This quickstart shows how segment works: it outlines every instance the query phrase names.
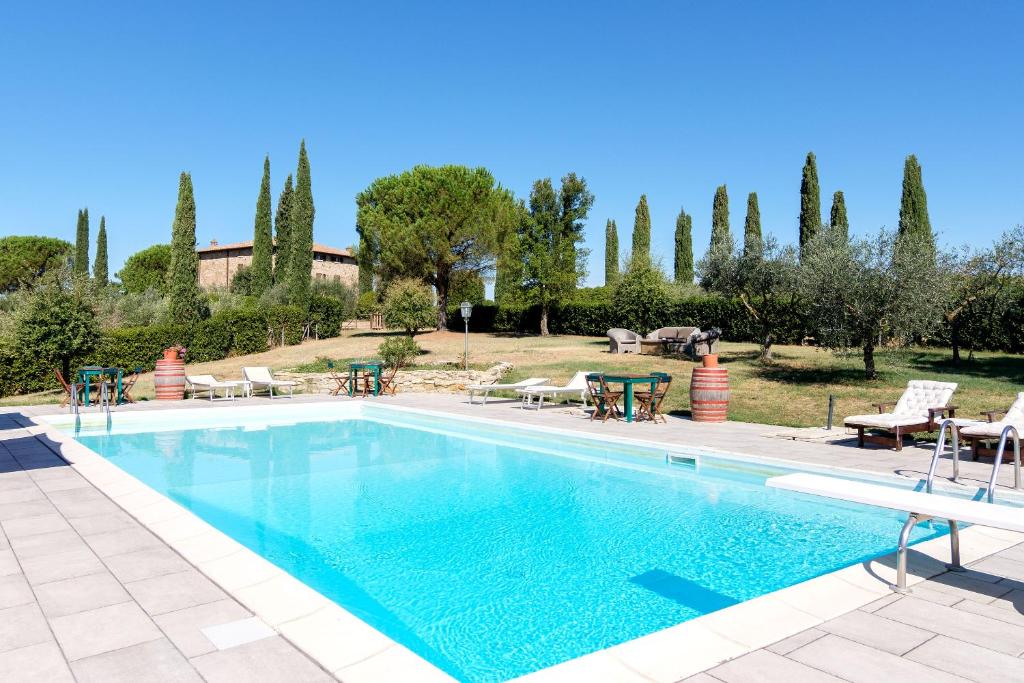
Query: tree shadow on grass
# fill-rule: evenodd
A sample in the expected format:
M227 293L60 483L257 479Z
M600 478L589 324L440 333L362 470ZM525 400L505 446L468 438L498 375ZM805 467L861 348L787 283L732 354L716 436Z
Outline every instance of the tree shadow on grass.
M866 382L863 368L843 368L797 367L767 364L757 364L752 367L752 375L760 379L788 384L805 385L823 384L828 385L845 385L862 384ZM880 377L885 374L880 372Z
M1007 380L1019 385L1024 384L1024 356L1001 355L962 360L958 363L954 362L950 356L937 356L933 354L917 354L908 359L908 366L923 373L942 374L956 374L980 378L999 380Z

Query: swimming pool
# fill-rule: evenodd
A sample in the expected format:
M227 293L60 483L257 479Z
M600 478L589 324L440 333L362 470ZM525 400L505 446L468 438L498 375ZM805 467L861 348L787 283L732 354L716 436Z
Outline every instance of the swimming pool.
M79 441L460 680L478 682L508 679L656 631L893 550L903 519L898 514L765 488L763 480L782 471L741 461L452 419L379 407L341 414L319 414L297 406L243 419L241 411L197 411L189 418L129 420L110 431L79 432ZM917 529L917 541L946 532L944 525Z

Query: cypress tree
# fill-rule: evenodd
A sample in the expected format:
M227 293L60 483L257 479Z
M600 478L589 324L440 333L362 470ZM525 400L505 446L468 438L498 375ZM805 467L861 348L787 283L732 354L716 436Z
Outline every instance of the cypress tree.
M680 284L692 284L694 280L694 273L692 239L692 217L681 209L676 222L674 264L674 280Z
M713 204L711 238L711 248L728 246L730 242L729 212L727 188L724 184L716 189Z
M836 191L833 196L833 201L830 214L830 224L832 229L840 231L843 236L848 239L849 233L849 225L848 221L844 195L842 191Z
M618 281L619 271L619 246L616 221L608 219L606 224L605 247L605 285L613 285Z
M107 232L105 226L105 216L101 216L97 240L96 259L94 265L94 278L99 285L106 286L109 281Z
M642 194L635 211L635 219L632 237L632 253L631 255L633 259L641 258L646 261L650 261L650 234L651 228L649 210L646 195Z
M76 232L76 236L75 253L73 267L73 272L77 274L89 275L89 227L88 208L79 211Z
M927 199L923 183L921 167L915 155L909 155L905 161L899 221L898 235L900 240L908 239L933 252L935 251L934 236L931 229L927 206Z
M310 306L311 284L311 273L313 257L313 227L315 212L311 188L310 167L303 139L300 146L297 172L289 222L291 231L291 251L288 268L288 288L289 302L307 312Z
M286 283L291 253L291 239L290 218L292 199L294 193L292 175L288 174L285 185L279 197L275 218L276 242L276 258L274 264L274 283Z
M172 321L184 325L192 325L203 316L205 306L198 284L198 255L196 251L196 216L192 182L189 174L182 171L179 181L178 197L172 229L171 256L168 272L168 291Z
M263 172L256 208L252 260L250 267L251 284L250 293L255 296L260 296L272 285L273 277L273 247L270 182L270 168L269 157L265 157Z
M747 211L744 227L744 254L752 254L755 250L760 252L761 246L762 232L758 201L756 192L752 192L748 194Z
M803 169L800 194L801 198L801 206L799 220L799 243L802 251L809 241L815 237L820 230L821 223L820 191L815 156L813 152L808 152Z

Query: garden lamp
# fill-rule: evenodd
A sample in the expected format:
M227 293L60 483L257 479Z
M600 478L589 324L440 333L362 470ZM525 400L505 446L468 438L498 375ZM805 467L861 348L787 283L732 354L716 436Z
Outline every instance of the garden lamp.
M469 343L468 328L468 323L471 316L473 307L471 303L467 301L463 301L460 305L461 314L464 320L465 326L465 338L464 361L464 369L468 371L468 347Z

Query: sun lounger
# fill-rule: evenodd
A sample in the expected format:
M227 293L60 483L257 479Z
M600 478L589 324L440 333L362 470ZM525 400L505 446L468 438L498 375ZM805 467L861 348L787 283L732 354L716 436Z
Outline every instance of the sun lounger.
M274 388L287 389L288 397L292 396L293 388L298 385L298 382L287 380L280 380L274 379L269 368L265 367L243 367L243 376L246 381L250 383L251 389L254 392L259 389L264 388L268 390L271 399L275 397Z
M997 449L984 445L988 442L995 441L999 439L1004 428L1012 423L1020 433L1024 435L1024 392L1020 392L1015 400L1006 411L985 411L988 422L977 421L973 424L961 426L960 433L965 442L970 444L973 461L977 460L981 455L994 456ZM1002 415L1001 419L995 420L996 415Z
M579 397L583 404L587 404L587 396L589 389L587 382L587 375L596 374L591 371L582 371L576 373L565 386L546 385L540 384L517 390L522 397L522 408L531 407L534 398L538 399L537 410L541 409L545 398L553 399L561 396L574 397Z
M185 377L194 400L199 393L206 393L209 400L234 400L234 390L237 383L220 381L211 375L193 375ZM222 396L217 397L217 391L223 392Z
M911 530L919 522L934 518L947 520L950 524L951 557L950 570L960 570L958 522L967 523L1024 533L1024 511L1018 508L936 494L804 473L798 473L769 478L765 484L769 487L906 512L909 516L900 535L897 556L897 581L890 586L895 592L906 593L907 548Z
M903 394L896 403L877 403L878 414L848 416L844 421L845 427L858 429L858 447L863 447L867 441L878 443L901 450L904 435L925 431L934 431L944 416L954 417L956 407L948 404L958 384L952 383L919 380L910 380ZM889 434L866 434L865 430L878 430ZM894 404L893 412L883 413L884 408Z
M547 378L539 378L533 377L513 383L475 384L465 386L469 394L469 400L470 404L474 404L474 398L477 393L482 393L482 404L486 404L487 399L490 393L494 391L504 390L513 391L542 384L550 380Z

